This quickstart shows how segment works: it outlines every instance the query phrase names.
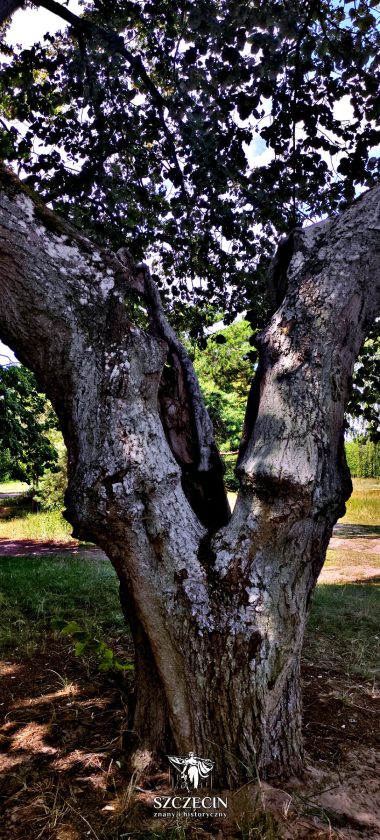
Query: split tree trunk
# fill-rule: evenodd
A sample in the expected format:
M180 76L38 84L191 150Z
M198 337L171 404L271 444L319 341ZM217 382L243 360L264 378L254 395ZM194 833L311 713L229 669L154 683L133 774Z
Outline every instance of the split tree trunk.
M99 249L28 194L14 177L4 171L1 178L0 214L1 336L34 372L58 413L69 454L69 485L66 498L67 514L76 535L93 540L106 551L117 571L136 646L137 689L132 738L134 747L149 753L175 749L182 755L190 751L215 760L217 784L238 785L260 773L268 777L298 771L302 763L301 713L299 663L308 606L334 525L351 490L343 452L343 414L354 362L370 322L379 309L379 188L367 193L339 218L298 232L284 299L259 341L261 361L249 404L239 468L241 490L230 521L221 485L220 467L207 420L187 357L167 325L144 272ZM128 315L130 288L141 290L151 317L151 331L138 330Z

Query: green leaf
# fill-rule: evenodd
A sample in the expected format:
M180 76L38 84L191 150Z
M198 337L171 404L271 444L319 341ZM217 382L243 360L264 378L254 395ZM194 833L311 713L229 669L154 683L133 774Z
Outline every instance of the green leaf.
M88 642L86 641L80 642L82 641L77 641L74 646L74 651L76 656L80 656L87 650L88 646Z
M70 636L77 633L81 633L83 632L83 628L81 628L79 624L74 620L70 621L65 623L65 624L60 631L62 636Z

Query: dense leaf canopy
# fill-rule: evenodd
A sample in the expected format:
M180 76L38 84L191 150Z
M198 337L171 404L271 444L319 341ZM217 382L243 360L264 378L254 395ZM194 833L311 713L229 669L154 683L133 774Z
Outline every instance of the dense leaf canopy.
M237 2L233 0L202 0L198 3L144 2L94 0L83 8L84 17L62 35L48 36L44 43L27 50L16 50L2 77L2 108L4 117L20 121L9 131L4 127L2 156L19 161L30 182L58 209L114 248L126 244L138 259L150 250L159 256L163 275L178 297L204 300L205 296L239 309L256 295L258 262L272 249L273 234L290 229L303 220L333 212L354 197L356 185L371 184L379 166L369 150L380 142L379 116L380 40L378 3L313 0L306 2ZM351 103L347 119L336 117L336 103ZM253 163L254 151L265 151L264 142L272 153Z
M233 0L180 0L120 0L83 2L83 14L78 18L52 0L41 0L46 8L58 7L70 28L62 33L47 35L44 42L29 49L8 48L1 80L2 157L17 162L28 181L59 212L86 229L100 242L115 249L126 245L137 260L151 256L173 322L198 336L211 309L223 313L227 323L246 308L255 327L261 326L271 306L264 277L277 238L299 224L337 212L353 200L358 189L372 185L378 177L380 49L379 4L373 0L253 0L248 4Z

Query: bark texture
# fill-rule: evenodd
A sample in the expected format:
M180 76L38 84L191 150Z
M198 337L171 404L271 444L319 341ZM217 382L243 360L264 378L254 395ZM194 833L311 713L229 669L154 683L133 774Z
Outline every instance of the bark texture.
M139 268L97 248L26 193L14 177L3 171L0 198L1 337L34 372L58 412L69 453L67 515L77 535L97 542L107 553L119 574L125 610L135 639L137 660L136 705L131 737L142 752L176 748L180 755L192 750L216 761L216 782L233 785L245 782L258 772L270 777L299 770L302 760L299 660L309 602L334 524L351 490L342 445L343 414L354 362L370 322L379 310L380 189L371 190L340 217L297 233L280 305L260 339L260 364L249 403L239 466L241 489L230 521L221 485L221 475L210 430L188 360L165 320L149 277ZM127 307L132 288L146 296L152 326L147 332L134 326Z

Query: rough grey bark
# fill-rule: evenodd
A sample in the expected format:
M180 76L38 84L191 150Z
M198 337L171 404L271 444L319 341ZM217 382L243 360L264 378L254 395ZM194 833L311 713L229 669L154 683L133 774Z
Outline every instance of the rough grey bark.
M128 295L139 274L97 248L23 192L16 180L3 172L0 205L1 336L33 370L57 410L69 452L67 514L76 534L93 540L105 549L118 573L137 649L138 677L133 740L142 753L174 746L181 755L190 750L215 759L217 782L234 785L248 780L258 771L267 776L297 772L302 762L300 711L299 661L308 606L333 526L350 491L342 444L343 415L353 364L370 321L379 309L379 225L380 189L371 190L338 219L307 228L299 235L288 271L286 296L260 339L261 360L246 422L246 437L239 464L241 487L232 519L219 530L204 526L183 490L183 468L159 405L160 384L169 346L160 336L138 329L128 316ZM195 422L189 431L198 442Z

